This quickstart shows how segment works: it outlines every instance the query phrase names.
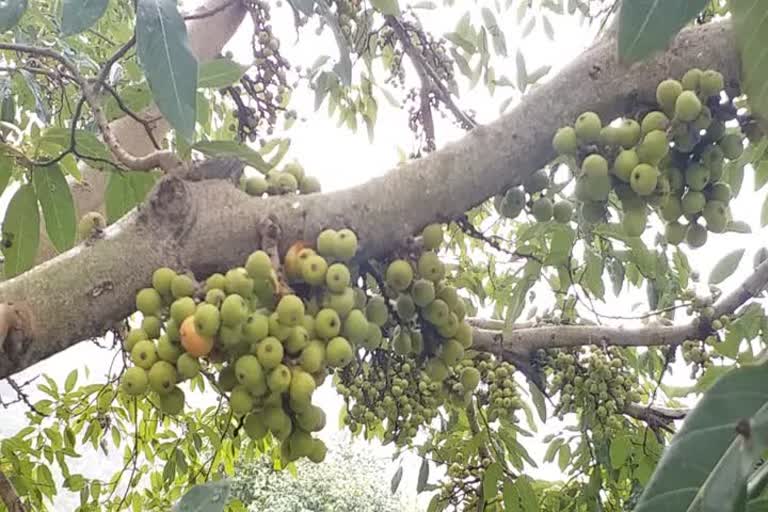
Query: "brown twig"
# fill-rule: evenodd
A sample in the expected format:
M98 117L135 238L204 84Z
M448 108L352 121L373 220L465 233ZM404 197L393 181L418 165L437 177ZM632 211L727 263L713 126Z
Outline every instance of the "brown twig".
M49 415L42 412L36 408L34 404L31 403L29 397L23 389L23 387L32 381L29 381L20 386L11 376L6 379L11 387L16 393L19 399L27 405L29 409L33 411L40 416L46 417Z

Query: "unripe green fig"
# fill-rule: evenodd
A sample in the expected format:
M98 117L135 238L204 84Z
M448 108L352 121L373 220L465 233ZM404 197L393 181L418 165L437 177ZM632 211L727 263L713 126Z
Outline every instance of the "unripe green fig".
M656 188L658 177L658 169L648 164L641 163L633 170L630 180L630 184L633 191L641 196L646 196L651 194Z
M533 202L532 206L531 211L535 219L539 222L545 222L551 220L553 213L553 205L551 200L547 197L542 197Z
M583 143L593 143L598 142L602 125L600 118L595 112L585 112L576 119L574 126L574 131L577 139Z
M702 246L706 243L707 237L707 231L705 227L693 221L688 227L686 234L686 243L692 248L697 248Z
M676 221L683 214L681 201L680 197L674 195L670 195L660 208L661 217L668 222Z
M665 229L665 237L668 243L673 245L677 245L681 243L685 238L687 229L687 226L683 225L676 221L673 221L666 224Z
M701 102L694 92L687 90L681 93L675 104L675 117L681 121L686 122L692 122L698 117L701 112L702 108Z
M221 324L220 312L213 304L203 303L198 306L194 316L194 326L197 333L202 336L209 338L215 336L219 329Z
M443 228L441 224L433 223L426 226L422 231L422 241L425 249L430 250L436 250L443 244Z
M641 127L635 120L629 119L625 119L618 125L618 136L620 145L625 149L630 149L638 143L641 135Z
M345 368L354 358L354 352L349 342L343 337L335 337L329 341L326 350L326 356L328 364L332 367L337 368ZM367 320L366 322L366 334L367 332Z
M542 191L549 186L549 177L545 169L539 169L526 179L523 185L525 191L531 194Z
M173 416L180 414L183 410L185 401L185 396L183 390L176 386L175 386L168 392L159 396L159 406L161 411L165 414Z
M726 204L720 201L715 200L711 200L707 202L702 210L702 216L705 220L709 231L716 233L721 233L726 230L728 223L728 208Z
M682 210L685 215L693 215L701 211L704 207L706 203L706 197L702 192L690 190L684 194L681 200Z
M640 162L639 158L635 149L626 149L619 152L614 161L614 165L612 171L615 176L624 182L629 183L631 176L631 174L634 169Z
M709 181L710 175L710 170L702 165L697 163L691 163L686 170L685 175L686 183L691 191L701 191L705 188Z
M419 257L417 264L417 270L420 276L435 282L442 280L445 275L445 266L436 253L429 251L424 251Z
M497 210L499 214L507 218L514 219L521 213L525 205L525 192L518 187L511 188L505 193L500 202Z
M100 233L106 228L106 221L102 214L98 212L88 212L79 220L77 232L80 240L84 240Z
M156 315L162 307L162 298L159 292L153 288L145 288L136 293L136 309L145 315Z
M140 396L146 393L148 386L148 376L146 371L140 367L131 367L126 369L120 380L121 389L127 394L131 396Z
M164 298L169 298L171 295L171 285L173 278L175 278L177 274L173 269L166 267L162 267L154 270L152 277L152 287Z
M699 82L699 91L702 97L706 98L719 95L724 88L725 87L724 78L722 74L715 70L706 70L701 74Z
M409 287L413 279L413 270L410 264L404 260L401 259L391 262L387 268L385 275L386 283L391 287L397 291L404 291Z
M358 248L358 242L356 234L351 229L344 229L338 230L334 248L334 254L335 258L341 261L347 261L352 259L356 253Z
M658 103L666 113L674 112L676 100L683 90L682 84L676 80L668 79L659 83L656 92L656 98Z
M669 118L663 112L657 111L651 111L644 116L641 123L641 134L645 135L653 131L666 131L669 125Z
M326 278L328 267L326 260L322 256L315 254L307 257L302 263L301 267L302 279L308 284L315 286L321 286L326 282Z
M725 157L730 160L735 160L739 158L743 152L743 140L741 134L731 133L726 135L720 140L719 145Z
M727 204L731 200L732 194L730 186L724 182L715 182L710 185L705 193L708 199L722 202Z
M556 221L564 224L570 222L573 214L573 205L570 201L566 200L556 202L553 208L553 216Z
M693 68L686 71L681 80L681 85L685 91L689 91L698 92L700 85L701 78L703 73L699 68Z
M172 279L171 286L171 292L174 298L177 299L184 297L190 297L194 294L196 287L196 283L189 275L179 274Z
M299 182L299 190L300 194L306 195L321 192L322 187L319 181L316 177L312 176L306 176Z
M655 166L669 153L669 142L665 132L660 130L655 130L646 134L641 143L637 148L637 154L641 162Z
M592 154L587 156L582 163L581 169L583 174L588 177L591 178L603 177L608 175L608 163L602 155L598 154Z
M560 155L575 155L578 148L578 143L575 129L569 126L561 128L554 135L552 143L554 150Z

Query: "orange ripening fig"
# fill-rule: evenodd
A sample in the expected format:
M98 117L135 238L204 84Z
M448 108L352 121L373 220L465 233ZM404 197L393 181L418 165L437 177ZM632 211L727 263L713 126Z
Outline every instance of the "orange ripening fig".
M301 269L303 260L315 253L312 249L307 247L309 243L302 241L296 241L288 250L284 258L283 265L286 278L290 281L301 279L302 274Z
M208 355L211 351L213 347L213 339L205 337L197 333L194 323L194 315L190 315L183 321L179 331L182 345L186 352L196 357L200 357Z

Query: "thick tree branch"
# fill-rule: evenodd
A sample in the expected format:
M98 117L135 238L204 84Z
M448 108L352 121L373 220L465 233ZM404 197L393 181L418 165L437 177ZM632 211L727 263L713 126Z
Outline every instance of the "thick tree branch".
M296 240L313 240L323 228L347 226L356 232L361 243L361 258L389 254L395 245L432 222L450 220L509 186L518 184L554 157L550 141L557 128L572 121L582 110L594 110L607 120L624 113L632 100L652 101L657 83L668 76L681 76L689 67L718 68L732 85L738 78L737 53L727 24L711 24L683 31L668 52L627 69L617 63L614 42L602 42L586 52L552 80L531 92L519 106L492 124L478 127L461 140L358 187L331 193L289 197L251 198L225 181L183 182L171 176L162 179L144 206L108 228L103 239L89 246L80 246L20 276L0 284L0 302L13 301L27 312L22 346L0 358L0 377L8 376L83 339L102 334L108 326L132 312L135 292L150 283L152 270L162 265L191 270L201 275L241 264L249 253L260 246L258 227L269 216L278 220L282 233L281 252Z
M587 345L607 345L627 347L636 346L676 346L688 339L701 339L711 332L710 324L699 318L685 324L670 326L659 324L653 324L635 328L627 328L611 326L577 325L553 325L513 328L505 331L494 322L487 324L491 329L480 327L485 324L476 320L471 321L475 326L473 349L504 355L517 361L526 360L538 349L569 348ZM759 265L736 289L722 297L714 306L714 318L734 313L749 300L758 296L768 286L768 260Z

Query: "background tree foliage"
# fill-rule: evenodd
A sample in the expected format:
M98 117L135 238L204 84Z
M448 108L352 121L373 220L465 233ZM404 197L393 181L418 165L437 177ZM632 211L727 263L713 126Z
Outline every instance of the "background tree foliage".
M152 271L164 265L201 280L239 265L256 249L268 251L281 276L290 272L286 251L298 240L314 241L325 227L354 229L360 250L348 255L364 307L383 295L383 343L372 348L357 343L354 362L328 379L346 402L339 421L356 436L383 441L422 458L415 489L432 494L428 510L574 510L758 511L765 507L766 378L764 289L768 283L767 250L750 250L753 268L741 284L726 280L749 265L745 241L723 251L720 240L748 239L751 225L730 215L728 201L749 199L768 182L762 123L768 109L767 10L759 0L703 1L486 1L458 11L453 3L374 0L209 1L193 12L169 0L0 2L0 189L10 198L2 223L3 277L0 287L0 373L14 393L2 403L25 402L28 425L0 442L0 506L12 511L49 509L62 489L79 494L79 510L244 510L243 487L231 476L265 472L264 459L277 469L308 471L307 461L296 463L278 429L255 436L222 383L223 361L202 357L202 370L182 384L188 403L178 412L155 393L137 399L126 385L133 331L169 335L169 319L153 317L160 307L136 307L135 293L154 285ZM309 163L291 151L291 128L306 115L293 104L306 95L342 128L364 129L374 142L380 108L405 110L415 143L402 166L375 182L342 192L322 193ZM436 292L473 339L449 365L444 349L413 350L414 337L432 323L458 344L459 335L415 308L419 294L386 271L397 258L417 260L437 247L447 271ZM593 49L555 76L547 66L532 69L513 42L535 32L556 39L556 17L575 17L605 28ZM102 338L113 361L107 377L86 385L76 369L60 382L44 375L34 384L46 398L33 401L16 373L91 336ZM655 153L635 136L625 145L618 121L664 138L652 186L618 176L617 147ZM313 56L312 62L290 62L287 42L312 30L336 42L337 54ZM69 469L87 448L120 455L125 463L114 475L87 476ZM486 122L462 104L465 96L503 94L498 122ZM221 50L246 16L251 20L248 58L237 61ZM655 85L667 78L680 80L697 108L667 104ZM689 263L690 252L700 247L723 255L705 279ZM539 427L555 422L563 428L543 439L547 446L542 462L528 452ZM720 204L673 211L669 205L684 190ZM600 302L642 300L639 310L613 316L600 313ZM560 481L538 480L530 469L555 460L563 474ZM433 31L431 12L459 12L452 31ZM442 116L468 136L444 148ZM669 369L688 366L692 386L673 386ZM290 32L277 31L276 12L294 19ZM298 483L280 478L293 499L303 495ZM389 484L393 493L404 484L401 468ZM746 172L754 175L755 191L742 190ZM694 164L708 171L699 187ZM190 403L196 391L214 400ZM768 225L768 207L762 206L760 226ZM345 489L339 499L363 500ZM674 163L686 172L674 179Z

